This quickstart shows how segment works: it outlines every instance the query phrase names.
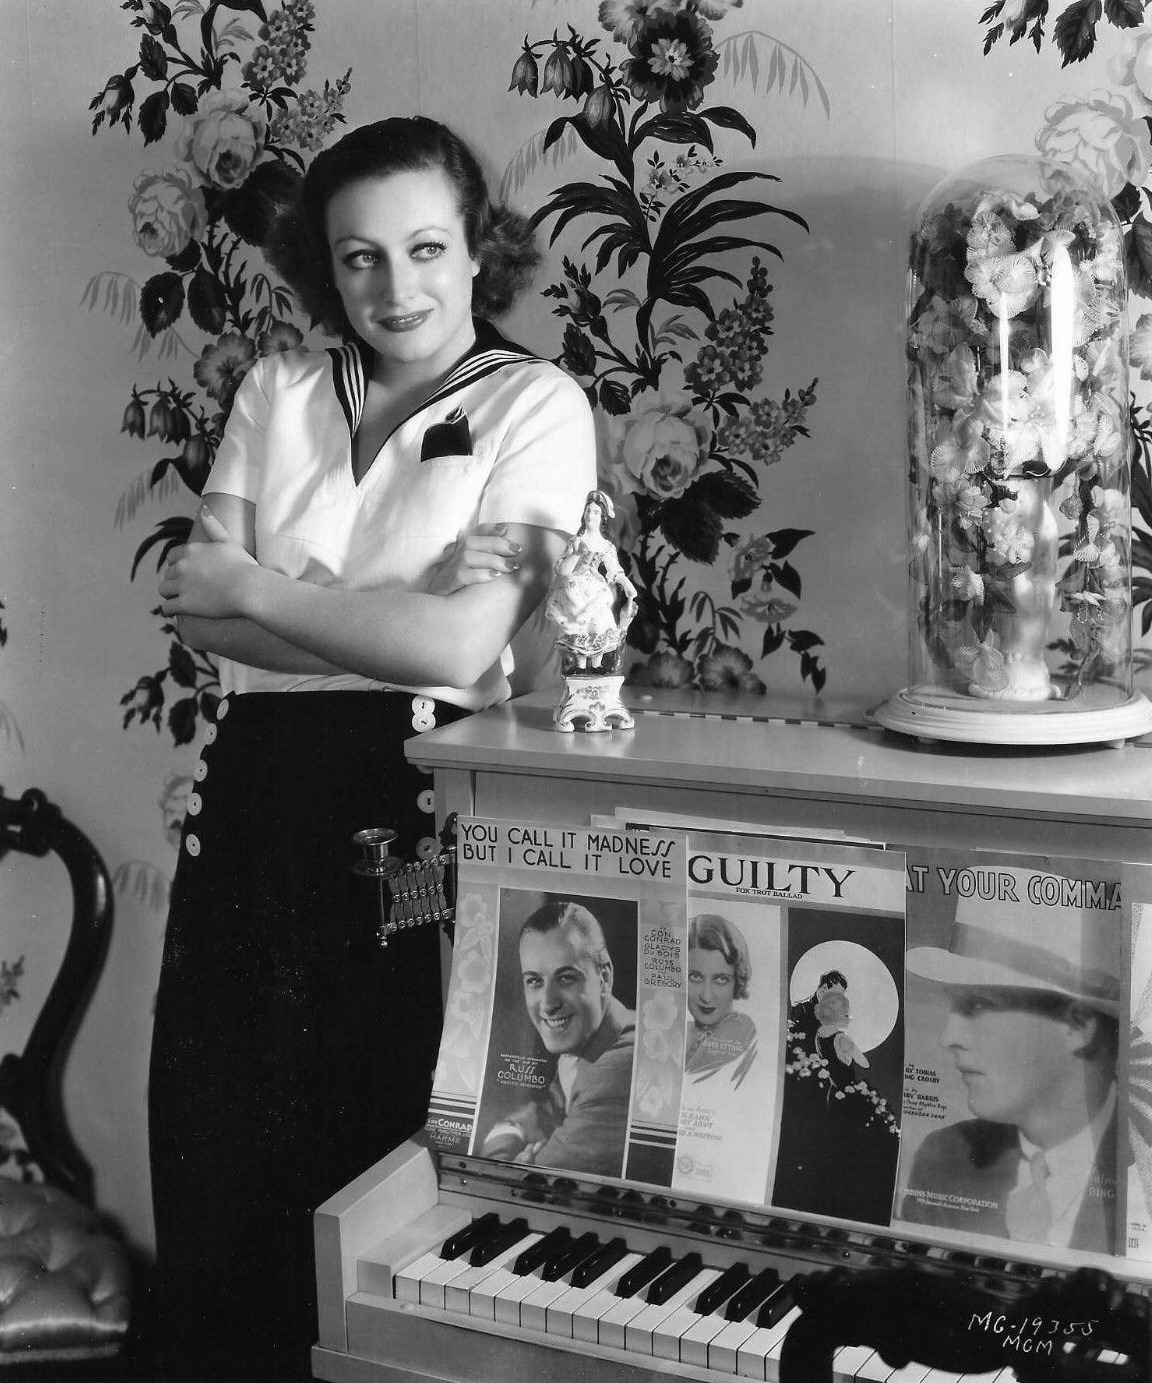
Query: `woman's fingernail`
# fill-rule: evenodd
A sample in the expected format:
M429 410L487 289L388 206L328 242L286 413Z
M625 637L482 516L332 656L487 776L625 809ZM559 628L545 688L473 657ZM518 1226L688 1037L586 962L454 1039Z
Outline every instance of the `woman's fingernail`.
M506 534L507 530L507 523L500 523L495 526L494 531L499 534L502 535Z
M515 542L510 542L509 547L511 552L515 554L520 553L522 549L521 545Z
M508 572L514 572L520 570L520 563L514 560L510 560L506 563Z

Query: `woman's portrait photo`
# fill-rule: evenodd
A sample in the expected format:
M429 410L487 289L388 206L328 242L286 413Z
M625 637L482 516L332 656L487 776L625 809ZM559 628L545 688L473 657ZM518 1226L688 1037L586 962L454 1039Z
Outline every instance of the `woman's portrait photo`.
M687 1004L689 1017L685 1053L685 1075L697 1083L721 1074L737 1089L746 1077L757 1055L757 1028L752 1016L734 1005L749 998L752 980L748 945L739 928L720 914L700 914L690 920L688 939Z

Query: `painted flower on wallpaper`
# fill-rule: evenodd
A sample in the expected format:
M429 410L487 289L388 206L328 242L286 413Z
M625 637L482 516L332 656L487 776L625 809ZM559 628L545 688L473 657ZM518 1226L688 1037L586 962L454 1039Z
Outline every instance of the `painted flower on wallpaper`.
M765 685L752 669L752 660L742 649L717 643L712 653L700 656L698 677L704 690L717 691L750 692L763 695Z
M193 369L194 377L209 396L219 402L223 409L228 409L240 384L258 355L257 346L250 338L240 332L228 332L204 347Z
M707 462L711 440L711 428L701 417L694 416L688 400L657 399L639 405L623 426L617 460L632 491L659 500L678 499Z
M1110 58L1108 66L1109 75L1115 86L1131 88L1134 98L1142 102L1152 112L1152 31L1145 29L1131 31L1125 35L1120 55Z
M264 112L242 91L215 91L207 96L193 115L186 117L185 128L176 141L176 153L187 162L210 184L224 190L235 188L243 184L263 151L268 122Z
M675 9L653 9L635 29L628 45L631 56L622 63L621 75L638 101L658 103L666 114L675 114L698 107L703 102L704 89L714 76L718 61L708 26L692 7Z
M765 560L754 579L734 576L729 597L718 599L706 581L723 581L728 554L748 536L740 527L761 507L761 476L806 434L817 381L774 398L759 396L775 316L765 259L782 251L766 236L773 223L808 230L801 216L777 204L742 195L780 180L771 173L738 169L714 147L718 131L756 143L756 131L736 108L706 105L724 43L740 39L746 52L761 35L717 42L710 26L740 8L723 0L602 0L597 16L610 41L577 33L525 42L512 68L509 90L533 97L549 96L575 104L549 124L540 151L571 135L602 163L600 177L554 188L532 219L550 227L552 244L567 227L579 228L587 264L565 254L558 279L543 290L563 324L559 360L582 384L597 413L601 485L618 501L616 542L640 601L627 638L635 654L629 676L649 684L762 692L764 683L739 645L746 626L754 630L755 654L764 659L782 648L798 656L800 674L818 693L825 681L818 634L791 626L801 598L800 574L785 558L810 530L764 532ZM794 57L796 83L805 94L818 80ZM751 266L740 275L737 256L751 253ZM729 303L718 300L731 284L737 292Z
M1143 185L1152 164L1152 143L1144 113L1136 111L1124 96L1097 91L1088 100L1057 102L1045 112L1045 125L1036 137L1037 148L1046 157L1072 166L1101 188L1108 198L1115 198L1128 184Z
M289 0L269 10L262 0L171 8L154 0L125 0L122 8L140 34L138 57L124 72L112 75L91 103L93 134L104 125L137 126L147 147L170 133L177 162L140 172L128 202L131 233L139 249L157 263L142 286L113 273L93 277L82 301L123 315L126 306L134 307L141 323L136 343L141 360L155 341L163 358L190 351L192 388L172 377L135 385L122 416L121 433L164 450L122 499L117 522L129 521L147 498L169 499L175 490L193 498L202 492L237 389L256 358L295 347L304 340L291 293L268 274L258 251L277 212L289 202L307 163L299 150L314 152L343 119L342 104L350 89L350 73L318 90L302 90L315 18L313 0ZM172 621L161 621L161 633L169 640L166 666L140 678L121 698L125 724L165 725L178 745L191 741L201 720L214 715L220 688L213 659L185 648ZM132 576L150 553L161 567L171 548L185 541L193 521L184 512L164 517L136 549ZM185 338L190 329L203 339L193 347ZM183 22L193 23L193 35L180 36Z
M203 192L188 170L180 167L168 167L162 173L144 172L137 177L129 208L133 222L133 239L147 255L164 258L179 256L207 227L207 214Z

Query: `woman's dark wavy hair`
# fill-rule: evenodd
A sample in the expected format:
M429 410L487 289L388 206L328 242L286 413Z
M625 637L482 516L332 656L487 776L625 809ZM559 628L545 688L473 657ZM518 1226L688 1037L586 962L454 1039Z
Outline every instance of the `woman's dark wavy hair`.
M719 953L733 972L732 999L742 999L749 997L751 986L751 966L747 943L742 933L732 922L718 914L701 914L691 919L688 936L688 950L697 947Z
M528 220L505 206L493 204L479 163L467 145L446 126L426 117L393 117L354 129L315 158L301 181L296 201L275 219L264 250L269 260L295 292L303 308L322 329L347 339L354 335L335 285L325 223L330 200L347 184L404 171L440 168L455 189L470 256L481 264L473 283L473 310L480 316L497 316L509 308L518 292L527 284L540 258Z

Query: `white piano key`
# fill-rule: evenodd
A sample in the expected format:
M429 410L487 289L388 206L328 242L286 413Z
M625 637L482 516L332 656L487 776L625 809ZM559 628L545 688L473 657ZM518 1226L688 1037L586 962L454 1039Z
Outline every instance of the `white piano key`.
M855 1383L860 1369L867 1360L874 1356L875 1352L870 1346L859 1345L857 1346L843 1346L836 1350L833 1357L833 1383Z
M571 1286L566 1276L554 1281L542 1281L536 1290L521 1302L520 1311L520 1327L524 1329L542 1332L546 1330L547 1308L556 1302Z
M888 1376L887 1383L925 1383L926 1376L933 1371L927 1366L914 1361L903 1367L892 1372Z
M571 1287L546 1310L546 1333L573 1339L574 1328L573 1324L575 1315L600 1295L609 1294L621 1276L640 1260L640 1254L627 1254L590 1283L582 1288ZM593 1322L593 1335L589 1338L595 1339L595 1326Z
M625 1348L630 1353L654 1355L654 1332L663 1327L668 1318L678 1310L694 1301L704 1289L719 1277L719 1271L714 1269L701 1269L692 1279L663 1303L656 1305L646 1305L639 1315L627 1324L625 1331Z
M680 1351L682 1339L689 1329L697 1325L703 1320L721 1318L704 1316L695 1311L693 1302L681 1306L654 1331L652 1352L655 1357L676 1361L680 1361Z
M626 1348L626 1325L643 1311L646 1305L642 1291L633 1296L617 1299L599 1319L597 1339L601 1345L622 1350Z
M494 1297L494 1318L497 1323L519 1326L521 1302L542 1284L538 1271L522 1274L513 1274L513 1280L499 1290Z
M594 1343L598 1340L598 1327L600 1319L620 1299L609 1285L596 1292L582 1305L572 1311L572 1338ZM615 1282L646 1256L640 1253L630 1253L621 1261L622 1271L616 1274L613 1280Z
M443 1310L445 1306L445 1283L454 1279L466 1272L469 1266L467 1253L455 1259L444 1260L419 1280L419 1294L420 1304Z
M706 1268L696 1279L698 1291L671 1311L652 1329L651 1353L656 1357L679 1361L681 1338L689 1328L705 1318L693 1308L698 1295L720 1277L720 1270Z
M520 1278L512 1270L510 1266L505 1266L495 1270L477 1283L469 1293L468 1315L495 1321L495 1300L498 1294ZM533 1233L527 1241L522 1241L519 1247L523 1249L538 1241L543 1235Z
M425 1253L394 1275L394 1294L397 1300L412 1303L420 1303L420 1284L428 1274L434 1271L445 1262L438 1252L433 1251Z
M741 1377L764 1380L766 1376L766 1360L769 1348L776 1338L776 1327L756 1327L754 1331L741 1343L736 1352L736 1374Z
M765 1367L763 1376L770 1383L776 1383L779 1378L780 1360L785 1337L789 1329L801 1314L800 1308L794 1307L772 1326L762 1328L768 1331L771 1338L763 1341Z
M715 1337L730 1324L721 1312L697 1318L697 1322L689 1327L680 1338L680 1362L696 1365L702 1367L708 1367L708 1346Z
M930 1368L924 1375L920 1383L966 1383L966 1375L955 1371L937 1368Z
M709 1341L707 1347L707 1367L723 1373L735 1374L737 1370L737 1350L757 1329L754 1319L745 1319L740 1321L725 1322L722 1330Z
M528 1233L508 1249L497 1255L486 1264L468 1268L466 1272L445 1286L445 1310L461 1314L470 1314L470 1294L496 1272L507 1267L522 1251L540 1238L540 1234Z
M857 1371L856 1378L861 1383L886 1383L894 1371L893 1366L885 1362L878 1353L874 1352L871 1357L862 1364Z

